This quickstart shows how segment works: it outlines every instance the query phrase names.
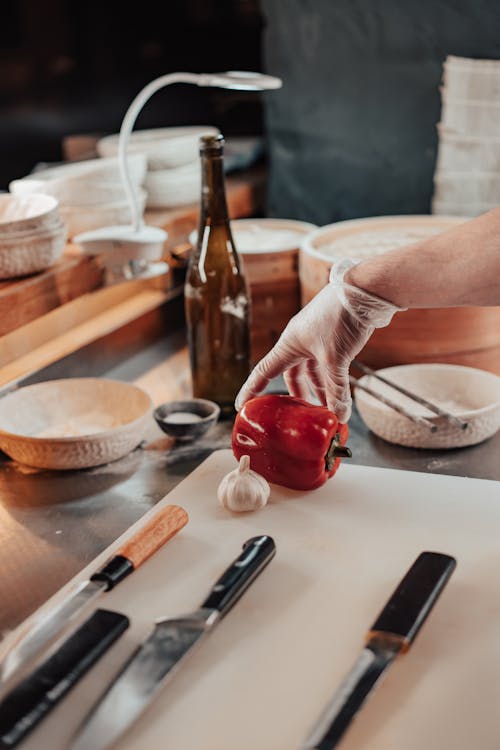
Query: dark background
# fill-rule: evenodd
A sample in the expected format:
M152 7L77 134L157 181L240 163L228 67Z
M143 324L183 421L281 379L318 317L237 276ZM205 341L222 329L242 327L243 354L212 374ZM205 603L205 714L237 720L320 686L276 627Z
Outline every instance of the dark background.
M231 69L263 70L283 77L283 90L263 95L179 85L157 93L137 120L139 128L189 124L215 124L227 136L268 134L270 167L268 214L324 224L339 219L380 214L429 213L437 143L436 125L440 115L439 87L443 62L447 54L486 58L500 58L500 3L496 0L260 0L172 0L161 3L145 0L128 8L124 2L74 2L63 0L3 0L0 33L0 189L7 189L10 180L28 173L36 163L62 160L62 139L69 134L116 132L130 100L146 82L163 73L185 70L198 72Z
M0 189L8 189L8 181L27 174L37 162L53 162L62 160L62 139L69 134L104 134L117 132L130 101L147 82L161 74L177 71L207 72L231 69L261 70L261 42L263 21L256 0L166 0L159 2L144 0L134 3L112 0L3 0L0 35ZM159 91L146 106L136 122L138 128L193 124L211 124L219 126L224 134L252 135L262 133L262 111L259 95L179 84Z
M438 138L436 124L440 118L440 87L443 62L448 54L474 58L500 58L500 1L494 0L287 0L263 0L268 26L265 43L267 67L286 81L286 89L268 97L267 119L273 167L269 211L323 224L336 220L375 215L429 213Z

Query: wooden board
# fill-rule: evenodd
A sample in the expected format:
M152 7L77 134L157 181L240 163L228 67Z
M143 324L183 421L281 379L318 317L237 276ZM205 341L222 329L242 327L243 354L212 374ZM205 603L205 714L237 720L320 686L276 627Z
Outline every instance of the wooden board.
M0 282L0 337L40 317L50 311L102 286L103 280L103 272L94 258L86 257L75 257L68 254L64 256L51 268L43 272L20 279Z
M0 337L38 319L50 311L103 286L103 270L96 259L81 256L74 245L68 245L65 254L56 265L43 272L25 278L0 282ZM265 174L262 169L254 169L227 177L227 196L230 215L235 218L251 216L262 209ZM145 222L164 228L169 234L165 249L165 256L168 262L170 249L180 242L185 242L189 234L197 225L199 208L198 203L175 208L146 212Z
M365 633L406 570L423 549L455 554L458 567L409 654L399 659L361 713L342 745L343 750L444 750L497 749L500 694L498 639L500 628L500 485L496 482L343 464L335 479L308 496L273 487L269 506L256 514L231 515L218 506L214 493L223 475L236 466L229 450L216 452L74 581L83 580L163 505L174 502L189 510L190 522L184 530L119 587L101 598L99 604L128 614L132 628L23 745L23 750L67 748L68 739L103 687L142 638L146 636L156 618L179 615L199 605L213 581L239 552L244 541L258 533L272 534L279 550L275 559L205 643L186 663L140 720L114 748L118 750L149 750L166 746L183 750L287 750L299 748L312 723L359 653ZM53 597L57 601L70 586Z

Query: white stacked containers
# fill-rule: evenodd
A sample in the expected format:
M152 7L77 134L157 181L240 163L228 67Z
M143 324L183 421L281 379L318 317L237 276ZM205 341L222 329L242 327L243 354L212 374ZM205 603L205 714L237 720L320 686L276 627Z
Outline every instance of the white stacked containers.
M474 216L500 205L500 60L480 60L448 56L443 66L443 85L441 89L442 105L441 121L438 125L439 145L434 180L434 193L431 213L445 215Z
M114 157L107 159L96 159L59 165L45 170L37 171L25 177L12 181L9 186L10 192L17 196L23 196L33 193L39 193L52 196L59 202L59 212L67 227L69 239L82 232L115 225L129 224L132 218L129 204L122 181L118 160ZM146 156L134 153L129 159L130 176L138 196L139 204L143 212L146 199L146 192L141 186L144 181L146 173Z
M147 170L144 185L147 194L146 205L148 209L170 208L199 201L201 178L201 167L199 153L199 140L202 135L215 135L220 132L217 128L210 126L187 126L181 127L160 128L136 131L130 134L127 150L127 154L143 154L147 157ZM119 134L113 134L100 139L97 144L97 152L104 157L116 156L118 152Z

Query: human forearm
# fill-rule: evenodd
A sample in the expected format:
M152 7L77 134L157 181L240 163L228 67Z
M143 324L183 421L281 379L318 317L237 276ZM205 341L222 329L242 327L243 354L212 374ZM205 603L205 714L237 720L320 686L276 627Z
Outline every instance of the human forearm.
M500 305L500 207L442 234L419 243L372 258L359 264L349 271L345 278L347 282L389 301L399 307L408 308L444 307L474 305Z

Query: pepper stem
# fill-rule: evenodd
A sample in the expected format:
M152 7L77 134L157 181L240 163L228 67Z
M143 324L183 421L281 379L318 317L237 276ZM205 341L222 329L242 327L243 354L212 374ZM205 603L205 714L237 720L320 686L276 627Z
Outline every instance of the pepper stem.
M242 474L248 471L250 467L250 456L248 455L242 455L239 462L239 473Z
M335 460L338 458L352 458L352 451L346 446L340 444L340 434L336 433L331 442L327 453L325 457L325 466L327 471L329 471L333 468Z

